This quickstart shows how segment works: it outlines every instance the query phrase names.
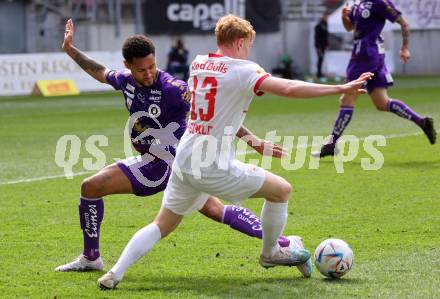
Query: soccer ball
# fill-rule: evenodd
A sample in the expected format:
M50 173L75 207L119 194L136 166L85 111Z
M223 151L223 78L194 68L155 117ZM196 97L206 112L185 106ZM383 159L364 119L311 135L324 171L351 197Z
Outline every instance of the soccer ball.
M345 241L338 239L327 239L320 243L317 247L314 254L315 256L315 264L319 271L325 276L332 278L337 278L341 277L350 271L352 267L353 263L353 253L351 248Z

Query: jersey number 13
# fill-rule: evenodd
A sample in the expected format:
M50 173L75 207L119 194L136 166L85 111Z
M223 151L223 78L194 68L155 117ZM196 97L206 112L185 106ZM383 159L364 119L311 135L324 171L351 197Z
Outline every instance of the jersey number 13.
M191 109L190 116L191 120L197 120L197 113L199 116L201 121L209 122L214 116L215 104L215 98L217 91L217 81L215 77L206 77L203 81L201 88L205 90L208 86L210 87L204 98L208 103L207 111L202 108L198 108L198 111L196 111L196 98L195 94L198 87L198 79L195 75L193 79L194 84L193 89L191 93L192 94Z

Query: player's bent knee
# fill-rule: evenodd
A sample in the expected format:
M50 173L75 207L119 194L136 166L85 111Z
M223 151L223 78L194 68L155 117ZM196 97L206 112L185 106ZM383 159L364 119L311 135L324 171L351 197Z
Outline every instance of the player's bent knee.
M275 202L284 203L289 201L290 195L292 191L292 185L288 182L286 180L282 179L282 180L278 185L276 189L276 193L266 199L270 201Z
M289 182L285 181L286 182L283 182L281 189L283 196L283 198L284 196L287 202L292 192L292 186Z
M98 198L103 196L101 188L102 184L95 178L91 177L92 178L88 178L84 179L81 185L81 195L87 198Z

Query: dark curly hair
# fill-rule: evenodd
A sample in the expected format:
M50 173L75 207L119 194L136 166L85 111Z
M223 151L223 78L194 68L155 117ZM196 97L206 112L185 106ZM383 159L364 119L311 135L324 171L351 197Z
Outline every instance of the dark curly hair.
M133 58L142 58L147 56L151 54L155 55L155 47L151 39L143 35L134 35L127 38L124 43L122 48L122 52L123 56L126 61L131 62Z

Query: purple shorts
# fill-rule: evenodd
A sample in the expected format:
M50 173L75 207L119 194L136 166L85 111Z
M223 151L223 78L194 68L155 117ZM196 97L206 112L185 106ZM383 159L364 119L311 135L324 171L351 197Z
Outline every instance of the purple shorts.
M131 183L134 194L138 196L149 196L165 190L171 171L172 160L170 164L163 160L157 159L150 162L144 160L142 156L137 156L135 157L131 157L117 162L118 167L120 168L127 177Z
M382 54L381 56L364 58L351 59L349 64L347 68L347 80L352 81L358 78L362 73L369 72L373 73L374 75L373 79L369 81L366 86L368 93L370 93L376 88L387 88L393 85L393 79L391 73L387 69L385 62L385 58Z

